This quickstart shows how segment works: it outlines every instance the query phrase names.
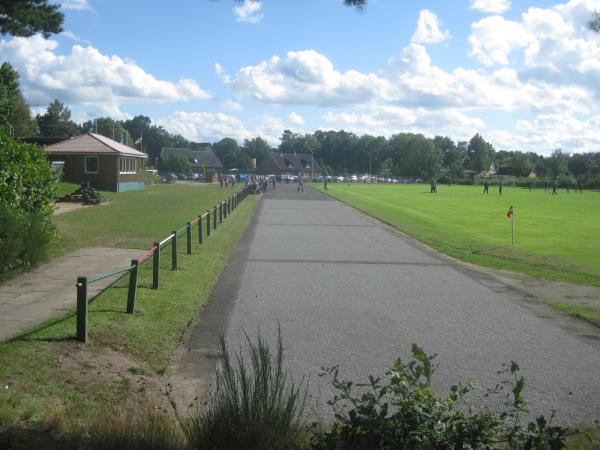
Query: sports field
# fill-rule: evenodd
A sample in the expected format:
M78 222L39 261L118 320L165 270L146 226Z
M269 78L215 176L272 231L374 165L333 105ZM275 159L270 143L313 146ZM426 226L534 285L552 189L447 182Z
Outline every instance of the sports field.
M438 185L438 194L429 194L430 185L366 184L329 184L327 193L373 216L385 221L423 242L453 257L485 266L522 272L542 278L582 284L600 285L600 192L567 193L563 188L556 197L541 189L533 190L505 187L501 197L496 186L490 186L490 194L484 195L482 186L456 186ZM515 245L511 247L511 221L506 217L510 205L515 209ZM323 190L323 185L314 183L313 187Z

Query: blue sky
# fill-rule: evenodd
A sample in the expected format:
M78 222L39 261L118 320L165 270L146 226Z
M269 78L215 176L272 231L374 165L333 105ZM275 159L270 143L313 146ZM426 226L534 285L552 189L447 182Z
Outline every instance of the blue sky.
M541 1L493 0L413 1L371 0L363 13L342 5L342 0L264 0L252 3L229 0L181 0L175 3L150 0L65 0L62 5L65 32L49 39L4 37L0 42L0 60L11 62L19 72L26 100L39 112L55 97L68 104L77 122L103 115L121 119L144 113L171 131L197 141L215 141L228 136L241 140L261 135L275 145L284 128L300 132L331 129L388 136L400 132L419 132L429 136L441 134L465 141L478 131L498 149L534 151L548 155L557 146L568 152L600 151L600 133L600 37L586 29L593 11L600 11L600 0Z

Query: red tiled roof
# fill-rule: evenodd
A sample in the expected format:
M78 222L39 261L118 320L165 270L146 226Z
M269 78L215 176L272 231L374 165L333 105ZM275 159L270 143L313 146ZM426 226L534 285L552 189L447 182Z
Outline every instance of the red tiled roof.
M113 154L137 157L142 158L147 158L146 154L104 136L92 133L84 134L44 147L44 151L50 154Z

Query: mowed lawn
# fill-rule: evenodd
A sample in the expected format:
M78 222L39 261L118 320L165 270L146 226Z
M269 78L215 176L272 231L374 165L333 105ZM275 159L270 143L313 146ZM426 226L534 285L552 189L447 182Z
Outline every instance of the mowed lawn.
M142 190L118 193L110 192L101 192L108 200L108 204L90 207L54 216L53 221L58 230L59 238L51 250L52 256L60 256L83 247L148 248L168 235L173 230L178 229L202 213L216 204L234 193L231 189L220 189L218 185L192 184L175 184L151 185ZM239 190L244 186L237 184L235 191Z
M600 192L568 193L561 188L557 197L541 189L533 190L505 187L501 197L496 186L490 186L490 194L484 195L481 186L438 186L438 194L429 194L430 185L352 184L328 184L329 194L375 217L383 220L432 247L457 258L485 266L522 272L538 277L582 284L600 285ZM511 222L506 215L510 205L515 209L515 246L511 247ZM323 190L322 185L313 184L318 189Z

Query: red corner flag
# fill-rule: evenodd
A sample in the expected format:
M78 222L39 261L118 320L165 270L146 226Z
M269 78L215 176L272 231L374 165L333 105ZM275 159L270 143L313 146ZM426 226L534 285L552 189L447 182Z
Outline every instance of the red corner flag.
M508 211L507 214L507 218L510 219L512 218L514 212L513 211L513 207L511 206Z

